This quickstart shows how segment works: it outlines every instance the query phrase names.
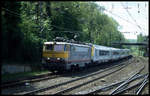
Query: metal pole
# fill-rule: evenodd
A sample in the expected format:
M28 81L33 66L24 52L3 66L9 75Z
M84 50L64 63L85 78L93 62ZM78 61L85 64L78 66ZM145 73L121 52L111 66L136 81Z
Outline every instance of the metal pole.
M110 48L111 46L111 31L110 33Z

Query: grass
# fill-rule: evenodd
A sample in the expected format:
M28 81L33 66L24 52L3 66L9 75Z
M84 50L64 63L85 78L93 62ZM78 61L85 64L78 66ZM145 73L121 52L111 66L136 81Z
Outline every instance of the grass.
M32 72L25 72L19 73L9 74L5 74L1 76L2 80L1 78L2 82L10 81L17 80L21 78L25 78L39 75L50 72L48 71L36 71Z

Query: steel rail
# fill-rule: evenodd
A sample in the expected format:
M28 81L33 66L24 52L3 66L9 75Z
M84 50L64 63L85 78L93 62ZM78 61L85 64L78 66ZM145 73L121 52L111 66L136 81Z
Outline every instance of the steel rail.
M5 88L17 86L22 85L26 83L30 83L42 81L42 80L53 79L59 77L59 75L54 75L53 77L53 75L49 77L44 76L40 77L34 77L36 78L32 79L33 78L25 80L17 82L10 83L2 85L1 84L1 88L5 89L3 88ZM47 75L48 75L48 74L47 73Z
M87 94L91 94L101 91L105 91L111 89L113 87L117 86L122 83L126 81L128 79L124 80L114 83L111 84L103 87L104 86L100 86L90 89L92 90L87 90L76 93L77 94L82 94L86 95ZM147 72L147 74L139 75L135 76L137 77L132 78L133 80L137 79L142 78L148 74ZM94 90L93 91L93 89L94 89Z
M138 86L144 82L142 81L138 82L138 83L131 86L118 91L112 95L114 95L119 94L123 92L132 88ZM146 75L144 78L147 77Z
M92 94L101 90L106 90L110 89L110 88L118 85L124 82L125 80L121 81L114 83L110 84L112 85L104 86L105 87L101 86L95 87L89 90L87 90L75 93L76 95L83 94L83 95Z
M147 75L147 76L140 86L136 91L136 95L140 95L139 94L144 87L148 82L148 76L150 75Z
M75 79L71 80L61 83L53 85L48 87L40 88L36 90L34 90L27 92L21 93L21 95L28 95L33 94L39 92L40 92L51 89L55 88L59 86L65 85L66 84L71 83L75 81L83 79L97 74L104 72L113 68L116 67L123 65L127 62L129 62L130 61L126 61L126 62L121 62L121 64L112 66L112 67L104 69L105 70L100 70L100 71L89 74ZM130 64L132 62L128 63ZM128 64L127 63L127 65L128 65ZM20 94L19 93L19 95L20 95Z
M124 82L114 90L109 94L112 95L116 92L122 87L132 81L133 76L134 77L142 71L145 67L144 65L141 69L134 74L127 80Z
M142 85L138 92L137 91L136 95L140 95L139 94L147 83L150 81L146 80L143 84L143 81L142 84L140 85Z
M52 75L52 73L48 73L46 74L45 74L38 76L29 77L29 79L18 80L11 82L6 82L3 84L1 84L1 88L5 89L3 88L13 87L25 84L25 83L29 83L38 82L43 80L52 79L59 77L59 75L50 77L47 77L45 76ZM120 61L122 62L116 62L119 63L124 62L124 60ZM63 74L66 75L68 74ZM128 58L128 60L129 60L129 59Z
M122 66L118 69L108 73L96 78L83 83L72 87L70 88L65 89L54 93L52 94L55 95L62 94L66 92L71 91L82 86L90 83L100 79L107 76L120 70L126 66L128 65L123 65L125 66Z

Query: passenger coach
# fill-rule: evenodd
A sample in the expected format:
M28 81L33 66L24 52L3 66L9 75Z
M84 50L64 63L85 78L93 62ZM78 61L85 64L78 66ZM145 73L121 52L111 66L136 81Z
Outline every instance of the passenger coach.
M97 45L93 45L92 48L93 46L93 51L92 60L95 64L105 62L107 62L111 60L111 48L103 46Z

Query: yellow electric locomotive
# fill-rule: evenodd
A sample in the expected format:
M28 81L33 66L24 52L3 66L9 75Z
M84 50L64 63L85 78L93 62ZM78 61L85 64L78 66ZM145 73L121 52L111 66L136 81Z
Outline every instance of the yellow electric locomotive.
M91 51L91 46L82 44L78 44L65 42L57 42L53 41L55 42L45 42L43 48L43 54L42 63L45 68L51 70L51 71L60 70L58 71L63 70L67 70L71 69L72 70L76 69L80 67L85 67L85 65L89 64L91 61L91 55L92 49Z

